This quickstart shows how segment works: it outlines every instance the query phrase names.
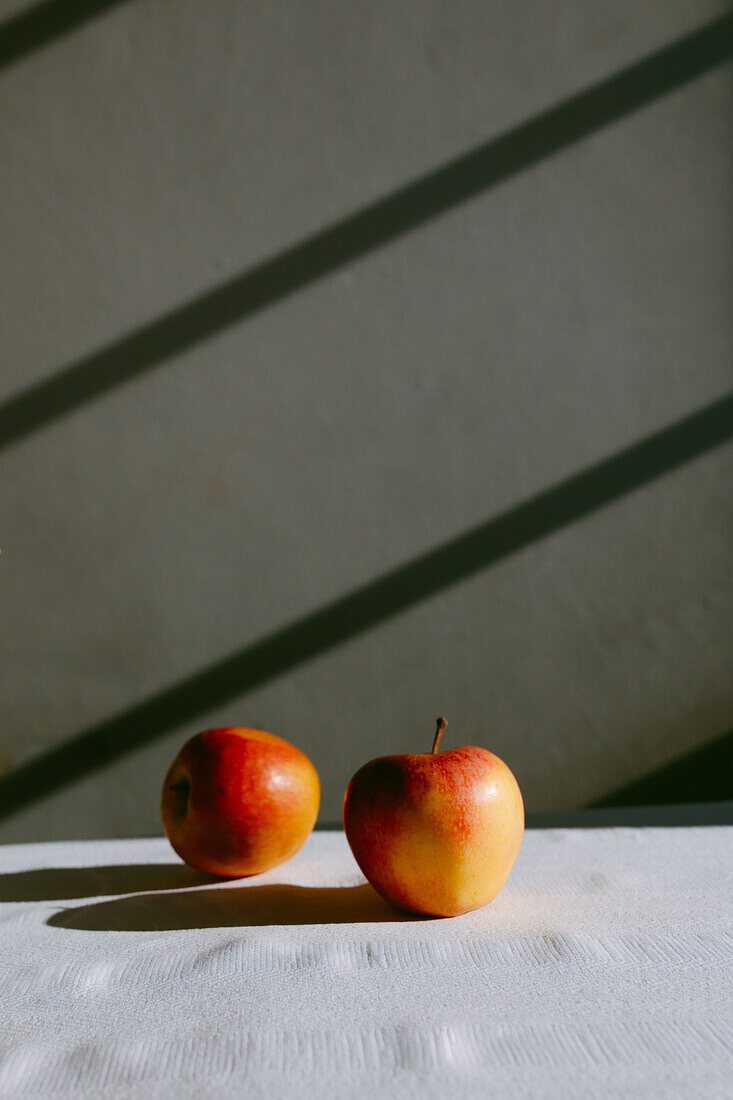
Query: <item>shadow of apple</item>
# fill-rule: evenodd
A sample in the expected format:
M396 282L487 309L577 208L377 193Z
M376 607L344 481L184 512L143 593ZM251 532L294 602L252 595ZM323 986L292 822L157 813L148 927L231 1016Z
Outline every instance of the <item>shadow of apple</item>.
M357 886L313 887L285 884L234 886L223 884L213 888L189 890L171 893L146 893L62 910L47 919L48 926L67 929L104 931L145 931L276 925L320 925L404 921L417 919L394 909L365 882Z
M47 868L0 874L0 902L37 902L51 900L69 900L77 898L118 895L153 890L175 890L210 884L221 881L214 876L205 874L182 863L162 864L161 863L69 868Z

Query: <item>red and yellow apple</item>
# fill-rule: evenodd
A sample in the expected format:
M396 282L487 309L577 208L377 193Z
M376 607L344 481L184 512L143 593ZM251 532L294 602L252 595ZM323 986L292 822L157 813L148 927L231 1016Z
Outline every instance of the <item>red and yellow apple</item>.
M357 771L346 790L343 811L344 830L357 864L372 886L399 910L434 916L455 916L485 905L494 899L506 881L521 844L524 827L523 799L513 773L499 757L481 747L469 746L438 752L438 747L446 722L439 718L431 753L384 756L370 761Z
M204 872L233 878L257 874L286 861L300 849L315 825L320 801L319 775L308 757L283 738L252 728L228 727L205 730L192 738L181 749L165 777L160 808L166 835L177 854L187 863Z

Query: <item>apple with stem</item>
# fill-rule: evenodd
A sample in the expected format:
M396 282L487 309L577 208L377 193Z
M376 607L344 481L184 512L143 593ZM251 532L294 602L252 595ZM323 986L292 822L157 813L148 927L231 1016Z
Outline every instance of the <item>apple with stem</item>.
M346 836L358 865L372 886L398 910L434 916L455 916L483 906L493 900L505 883L520 847L524 828L524 806L517 781L501 758L481 747L469 746L439 752L439 744L447 722L439 717L431 752L378 757L362 766L351 779L344 798L343 819Z

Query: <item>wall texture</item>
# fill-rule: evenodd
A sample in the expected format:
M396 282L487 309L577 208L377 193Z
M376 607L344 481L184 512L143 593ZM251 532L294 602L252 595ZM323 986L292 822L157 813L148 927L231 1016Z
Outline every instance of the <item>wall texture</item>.
M731 68L685 50L684 40L729 8L706 0L541 3L351 3L127 0L32 47L6 51L0 72L0 335L0 759L0 840L157 833L161 776L185 737L210 724L256 724L288 737L310 754L324 781L322 820L337 820L346 780L372 754L429 749L436 713L448 715L447 743L483 743L511 763L531 810L580 806L721 735L733 725L733 611L730 392L733 387ZM681 52L623 83L582 101L578 94L679 40ZM19 27L32 37L32 5L0 2L0 43ZM312 237L378 202L383 205L321 240ZM567 100L569 105L531 130L521 125ZM444 192L424 176L448 165ZM586 484L567 481L605 461ZM509 511L560 485L521 514ZM483 146L481 163L457 159ZM638 443L624 467L612 459Z

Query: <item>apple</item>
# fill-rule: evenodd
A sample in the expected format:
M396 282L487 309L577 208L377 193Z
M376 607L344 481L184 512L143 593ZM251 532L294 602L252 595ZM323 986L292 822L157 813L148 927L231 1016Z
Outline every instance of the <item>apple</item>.
M299 851L315 824L321 799L318 774L308 757L283 738L260 730L242 727L225 727L206 730L192 737L181 749L164 779L161 812L165 832L175 851L186 863L205 872L229 878L256 875L283 862Z
M343 810L344 831L357 863L372 886L398 910L433 916L455 916L483 906L493 900L505 882L519 850L524 830L524 809L521 793L512 772L500 758L481 747L469 746L438 752L438 746L447 721L439 718L431 753L382 756L367 763L355 773L346 791Z

